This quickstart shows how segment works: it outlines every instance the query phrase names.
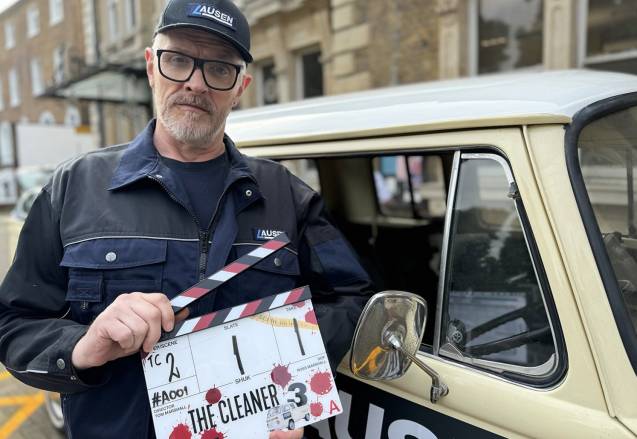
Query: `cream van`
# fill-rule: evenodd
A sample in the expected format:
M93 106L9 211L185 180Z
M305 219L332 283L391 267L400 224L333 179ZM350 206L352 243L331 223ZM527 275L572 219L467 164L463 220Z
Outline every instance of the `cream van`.
M390 291L374 298L361 318L351 360L344 361L337 382L345 412L331 423L306 429L308 438L368 439L533 437L550 438L633 438L637 436L637 76L587 71L552 72L493 76L399 87L235 112L227 129L244 153L279 160L322 194L334 219L356 250L379 290Z

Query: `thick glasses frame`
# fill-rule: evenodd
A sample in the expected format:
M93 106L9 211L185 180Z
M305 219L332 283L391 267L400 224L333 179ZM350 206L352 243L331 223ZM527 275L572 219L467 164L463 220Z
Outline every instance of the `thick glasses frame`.
M197 58L177 51L169 50L157 49L156 52L159 70L162 76L172 81L177 82L184 83L190 80L196 69L200 70L205 83L210 88L221 91L231 90L236 84L240 72L243 66L220 60L212 60ZM167 75L162 69L161 56L165 53L173 53L193 60L193 67L186 79L176 79ZM235 76L231 86L223 88L211 85L207 79L203 67L207 62L212 62L227 65L233 67L235 70Z

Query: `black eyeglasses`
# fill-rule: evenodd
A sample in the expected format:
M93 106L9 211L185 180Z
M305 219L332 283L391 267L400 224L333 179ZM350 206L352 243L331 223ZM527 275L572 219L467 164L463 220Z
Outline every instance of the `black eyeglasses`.
M177 82L186 82L190 79L197 68L201 70L205 82L208 87L217 90L223 91L232 89L235 85L242 66L218 60L207 60L194 57L175 51L158 49L156 52L158 59L159 72L167 79Z

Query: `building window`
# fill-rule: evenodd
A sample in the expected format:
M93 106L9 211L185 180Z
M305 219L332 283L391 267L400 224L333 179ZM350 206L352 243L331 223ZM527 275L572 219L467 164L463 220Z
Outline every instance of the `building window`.
M258 87L257 92L259 105L267 105L279 103L278 86L278 82L274 62L270 60L260 63L257 67Z
M136 5L136 0L126 0L125 9L126 7L126 25L128 30L134 30L137 24Z
M116 41L118 37L118 21L117 0L108 0L107 5L108 26L109 28L110 41Z
M64 17L64 7L63 0L49 0L50 21L50 25L54 25L62 21Z
M297 94L300 99L321 96L324 94L323 87L323 67L321 61L321 52L317 48L316 50L306 51L300 54L297 59L297 64L298 90Z
M27 11L27 37L33 37L39 34L40 27L39 26L39 9L35 6L29 6L29 9Z
M75 106L69 106L66 111L65 118L65 125L73 127L77 127L81 125L81 117L79 109Z
M49 111L45 111L40 114L38 121L40 124L49 125L55 125L56 121L54 115Z
M32 90L34 96L37 96L43 93L44 89L41 66L39 60L35 59L31 59L30 67Z
M10 106L13 107L19 106L21 102L19 78L18 77L17 70L14 68L9 71L9 96Z
M9 22L7 22L4 27L5 39L5 48L8 49L15 47L15 27L13 23Z
M0 122L0 165L5 166L10 166L14 165L13 131L10 122Z
M473 44L477 53L473 62L472 70L479 74L499 72L542 65L543 57L542 49L543 43L543 0L477 0L477 46Z
M62 44L54 49L53 54L53 78L55 83L58 84L64 81L64 72L65 68L64 64L65 60L64 56L65 52L65 48Z
M583 52L584 63L597 68L637 73L637 27L635 23L637 19L637 0L589 0L585 23L585 33L581 39L586 42Z

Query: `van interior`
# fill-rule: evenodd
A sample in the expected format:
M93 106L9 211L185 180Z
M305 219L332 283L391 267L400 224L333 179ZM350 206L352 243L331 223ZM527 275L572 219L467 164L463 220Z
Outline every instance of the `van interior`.
M284 165L321 194L333 221L344 234L357 253L365 269L373 280L376 291L398 290L416 293L425 299L429 310L423 343L427 346L433 345L435 312L440 268L440 260L448 186L453 160L453 152L436 154L398 155L294 159L281 161Z

